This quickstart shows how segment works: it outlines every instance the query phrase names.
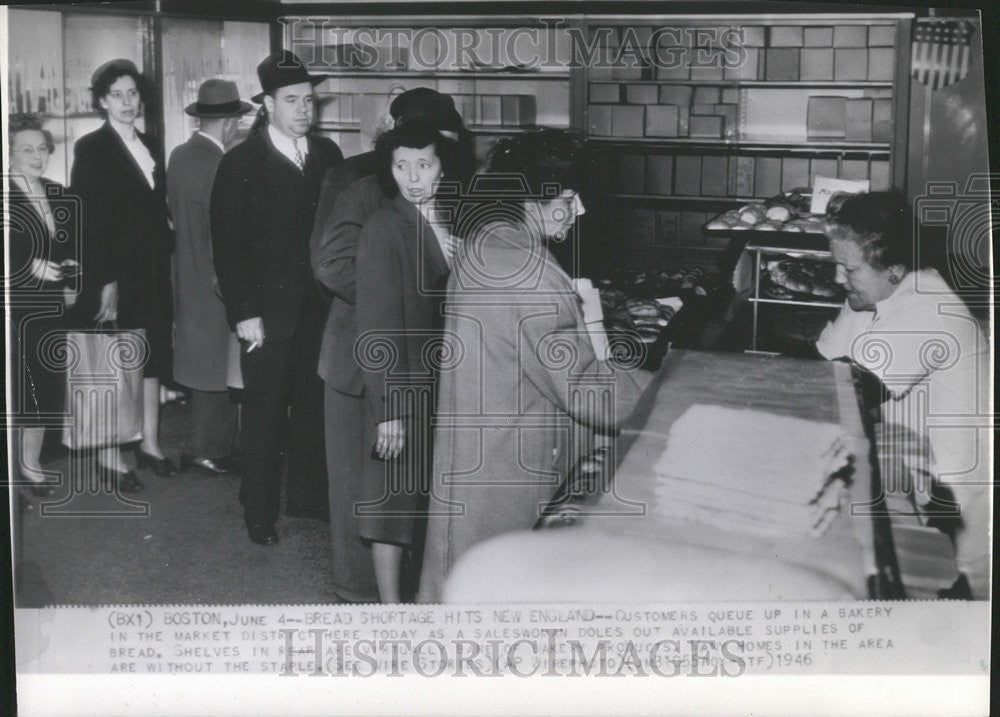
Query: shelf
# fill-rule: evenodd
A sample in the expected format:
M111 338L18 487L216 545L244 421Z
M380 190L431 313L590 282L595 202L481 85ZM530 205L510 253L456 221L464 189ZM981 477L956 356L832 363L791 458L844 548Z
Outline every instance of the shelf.
M318 130L336 132L361 132L361 127L359 123L342 123L320 122L315 125Z
M832 152L854 152L868 154L890 154L890 143L831 140L813 140L789 142L766 141L760 139L688 138L620 137L588 136L589 140L601 144L627 146L632 145L671 147L683 148L724 149L754 152L796 152L814 154L825 151Z
M399 79L404 78L437 79L499 80L517 79L522 80L558 80L567 81L571 78L568 72L543 72L451 71L390 70L385 71L344 70L323 73L327 78L336 79L340 78L347 79L372 78Z
M806 306L828 308L838 309L842 307L843 303L837 303L818 301L809 301L786 299L780 299L758 298L752 296L747 299L752 303L760 303L785 305Z
M564 130L565 131L571 129L567 126L533 125L528 126L514 127L492 126L467 126L467 128L472 134L481 135L512 135L543 128L548 129Z
M608 195L616 199L639 201L654 201L658 203L669 203L688 204L697 203L710 205L729 204L745 204L760 201L751 197L719 197L701 196L636 194L617 193Z
M710 81L674 79L652 80L632 80L592 79L588 81L593 84L613 84L646 85L715 86L726 88L742 89L746 88L797 89L893 89L893 81L813 81L717 80Z

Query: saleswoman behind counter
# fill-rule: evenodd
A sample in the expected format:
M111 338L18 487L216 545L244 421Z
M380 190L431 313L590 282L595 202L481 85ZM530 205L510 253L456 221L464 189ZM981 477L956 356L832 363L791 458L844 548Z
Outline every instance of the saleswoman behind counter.
M882 425L887 437L906 435L929 444L933 479L952 493L961 515L947 523L954 543L960 576L952 588L941 592L942 597L988 599L989 588L991 504L989 446L990 428L976 428L976 421L990 416L989 341L962 301L934 269L915 270L908 208L900 197L891 193L871 193L847 197L830 208L826 231L836 265L836 281L846 289L847 299L837 318L826 327L815 346L826 359L847 358L880 378L887 399L882 408ZM930 491L916 496L925 511ZM919 485L916 474L911 485Z

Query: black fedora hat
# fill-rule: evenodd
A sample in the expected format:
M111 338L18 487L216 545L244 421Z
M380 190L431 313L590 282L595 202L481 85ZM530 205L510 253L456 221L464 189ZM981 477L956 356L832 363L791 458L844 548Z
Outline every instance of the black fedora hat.
M262 91L251 98L255 103L262 103L264 95L269 94L282 87L308 82L315 86L324 80L326 76L318 75L310 75L301 61L295 54L288 50L283 50L267 56L257 67L257 71Z
M198 91L197 102L190 104L185 108L185 112L190 115L202 118L224 118L240 116L252 110L252 106L248 103L240 100L238 90L235 82L218 79L209 79L202 83Z

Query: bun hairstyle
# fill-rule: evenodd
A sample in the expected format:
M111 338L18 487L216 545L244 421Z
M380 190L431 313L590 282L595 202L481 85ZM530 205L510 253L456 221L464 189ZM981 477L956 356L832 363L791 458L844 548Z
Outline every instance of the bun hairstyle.
M55 145L53 136L49 130L44 129L42 121L37 115L29 113L13 114L8 116L8 147L12 148L16 134L25 131L38 131L43 134L48 151L51 153L55 150Z
M898 191L842 195L836 195L831 199L827 209L826 232L830 239L854 241L861 249L866 262L875 269L882 270L901 265L909 271L914 266L914 254L911 229L911 214L905 201Z

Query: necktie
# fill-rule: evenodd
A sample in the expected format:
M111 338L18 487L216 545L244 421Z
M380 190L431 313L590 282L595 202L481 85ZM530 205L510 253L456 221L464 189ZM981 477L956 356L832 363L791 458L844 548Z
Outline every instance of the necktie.
M295 156L294 160L300 171L304 171L304 159L302 154L297 143L297 139L293 139L293 147L295 150Z

